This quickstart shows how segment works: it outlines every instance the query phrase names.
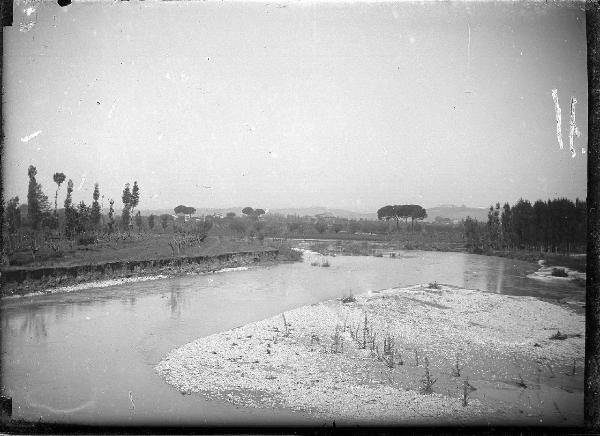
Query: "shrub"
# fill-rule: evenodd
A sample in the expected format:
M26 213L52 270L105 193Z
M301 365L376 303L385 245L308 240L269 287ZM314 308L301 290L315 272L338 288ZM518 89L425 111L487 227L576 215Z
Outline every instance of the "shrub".
M453 377L460 377L461 373L460 372L461 369L459 365L458 354L456 356L455 366L452 371L452 373L451 373Z
M422 384L421 389L421 393L426 394L432 394L433 392L433 385L436 383L437 379L433 379L431 376L429 369L429 363L427 358L425 358L425 374L422 380L421 381Z
M84 234L78 237L77 241L78 245L85 245L83 246L91 245L97 242L97 238L94 235Z
M527 387L527 385L523 379L520 373L519 376L519 381L515 384L521 388L526 389Z
M568 336L566 334L562 334L559 329L557 332L549 338L552 340L563 340L567 339Z
M343 352L343 338L340 332L342 331L340 326L336 324L335 332L332 338L333 340L331 351L333 353L338 353Z
M429 283L428 288L429 289L440 289L440 285L435 281L433 283Z
M326 223L320 221L316 223L315 223L314 227L319 233L320 234L324 233L327 229L328 227Z
M350 295L342 298L342 303L351 303L356 302L356 298L351 294Z
M278 247L278 257L285 260L292 261L299 261L302 259L303 255L301 251L293 249L288 245L285 244Z

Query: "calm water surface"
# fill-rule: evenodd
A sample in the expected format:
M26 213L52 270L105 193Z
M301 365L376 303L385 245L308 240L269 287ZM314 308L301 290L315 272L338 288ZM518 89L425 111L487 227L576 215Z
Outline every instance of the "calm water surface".
M95 290L8 300L1 302L2 336L2 391L13 398L13 417L62 423L121 424L216 425L314 423L308 416L283 410L261 410L238 408L227 403L205 400L197 395L183 395L172 388L156 375L153 368L167 352L195 339L269 317L290 309L328 299L396 286L405 286L432 281L486 291L515 295L525 295L584 302L585 289L567 281L541 281L525 277L538 268L536 264L500 258L456 253L401 251L397 258L355 257L339 256L330 258L331 268L310 267L311 254L304 263L288 264L238 271L134 283Z

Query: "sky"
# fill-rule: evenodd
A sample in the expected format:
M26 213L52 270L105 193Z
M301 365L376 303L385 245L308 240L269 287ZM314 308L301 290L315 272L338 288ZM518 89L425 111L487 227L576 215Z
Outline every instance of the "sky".
M559 4L452 2L353 3L163 2L74 2L63 9L53 2L15 4L13 27L4 29L3 119L5 135L2 164L4 199L16 196L26 201L29 164L38 168L38 181L52 200L56 188L51 175L61 171L75 182L74 200L91 202L94 182L98 182L105 204L113 197L118 211L124 183L139 182L141 209L171 208L179 204L203 208L249 206L266 209L317 206L372 212L387 204L451 204L483 207L498 202L560 197L585 198L587 178L587 92L585 14L581 7ZM576 123L582 135L575 139L575 158L568 149L570 97L576 97ZM552 89L557 89L561 112L564 149L559 149ZM64 199L65 183L58 198Z

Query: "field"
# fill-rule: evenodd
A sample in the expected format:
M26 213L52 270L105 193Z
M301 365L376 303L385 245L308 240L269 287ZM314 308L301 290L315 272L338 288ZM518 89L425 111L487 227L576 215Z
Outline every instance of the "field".
M57 257L46 247L34 254L26 251L15 252L11 264L2 267L1 296L24 295L34 293L61 292L155 278L180 274L209 272L225 268L235 268L259 263L268 264L275 262L300 260L301 255L284 242L265 242L249 238L244 239L224 236L209 236L200 239L197 235L183 235L138 233L105 236L97 239L93 244L82 245L69 241L62 241L61 255Z
M19 266L36 267L34 266L56 267L97 264L118 261L144 260L163 259L182 255L189 256L212 256L229 252L260 250L266 247L261 242L227 237L209 236L201 242L164 233L131 233L130 235L124 234L116 234L97 239L97 243L82 245L74 243L65 243L59 256L54 256L49 248L37 252L34 259L30 251L20 251L14 254L11 265L2 269L13 269ZM179 242L180 246L175 245Z

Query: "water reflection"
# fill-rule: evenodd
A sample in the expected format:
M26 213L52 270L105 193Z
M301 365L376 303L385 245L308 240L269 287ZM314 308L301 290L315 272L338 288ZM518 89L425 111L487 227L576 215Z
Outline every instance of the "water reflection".
M136 296L134 295L130 295L125 298L121 298L121 302L122 302L124 306L131 310L133 310L135 306L136 302Z
M495 292L499 294L502 293L502 288L504 276L505 262L503 261L504 262L500 262L498 274L498 276L496 280L496 287Z
M55 321L61 321L67 318L67 317L71 318L73 316L74 312L74 308L75 306L71 304L63 304L55 306Z
M171 318L181 318L181 313L182 303L184 303L184 296L182 290L180 281L172 281L169 285L170 294L168 302L169 308L170 308Z
M46 320L44 314L31 310L29 310L24 313L24 317L20 329L21 333L24 333L28 336L36 339L36 340L47 337L48 334L46 326Z

